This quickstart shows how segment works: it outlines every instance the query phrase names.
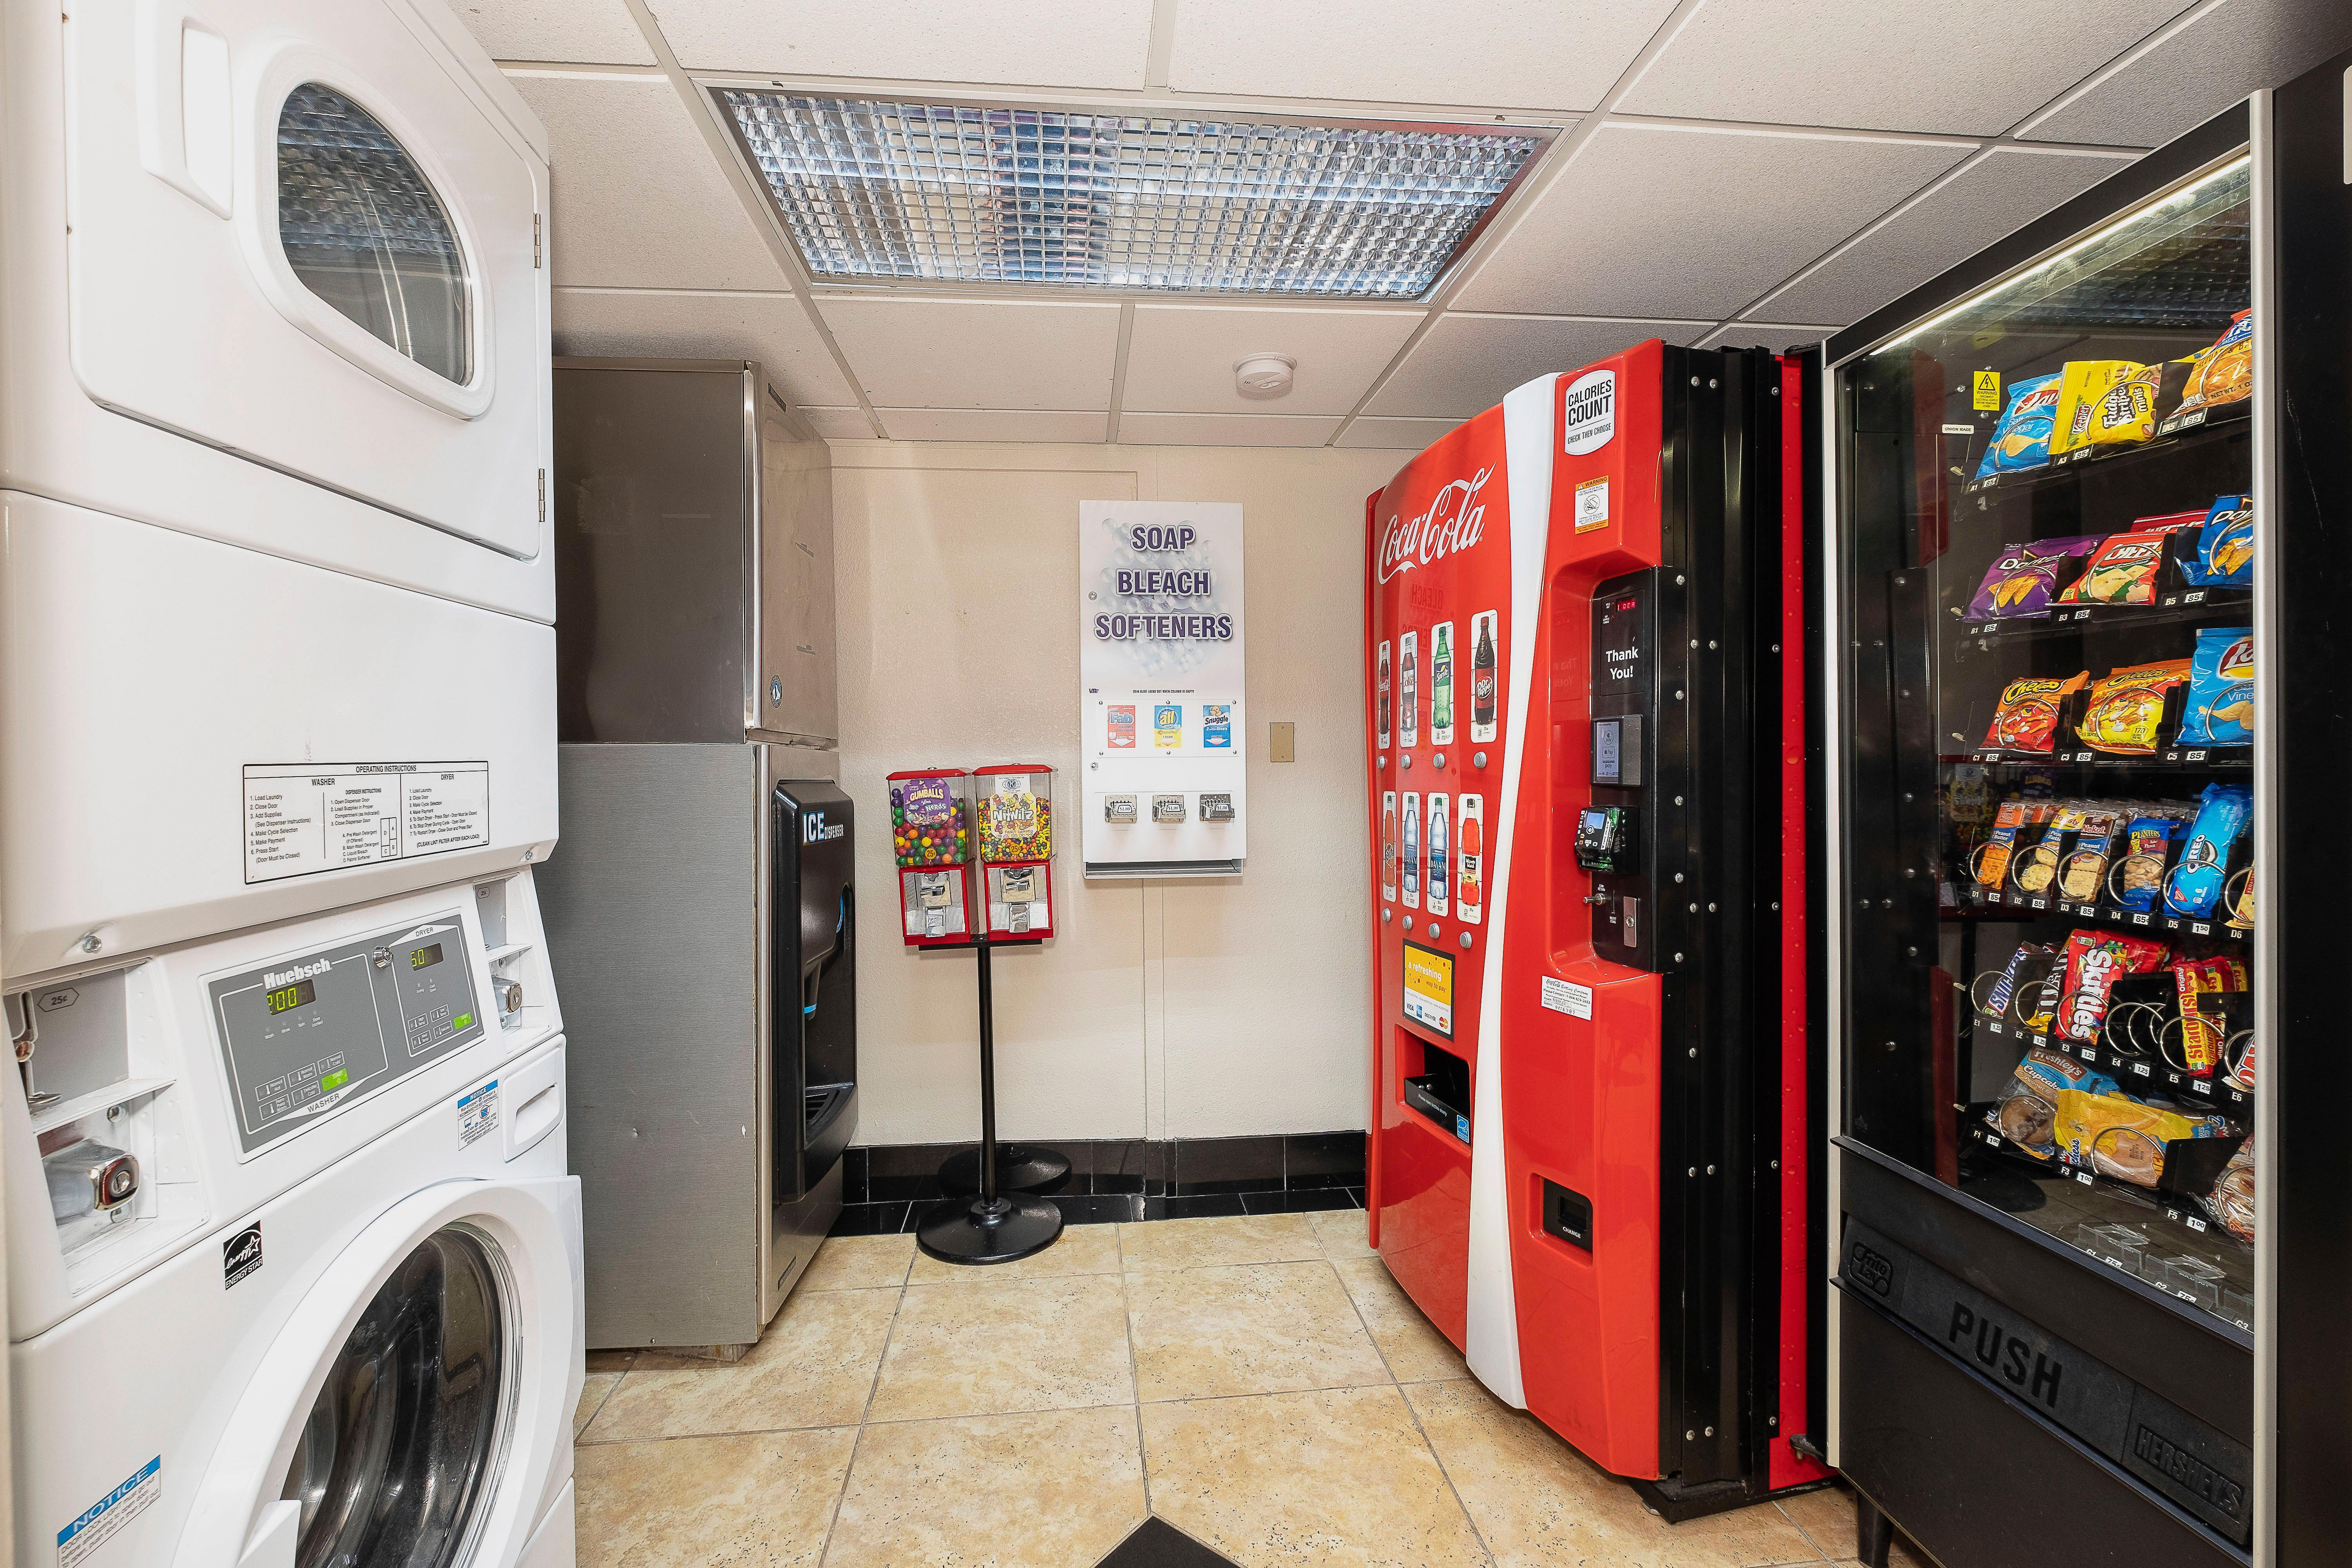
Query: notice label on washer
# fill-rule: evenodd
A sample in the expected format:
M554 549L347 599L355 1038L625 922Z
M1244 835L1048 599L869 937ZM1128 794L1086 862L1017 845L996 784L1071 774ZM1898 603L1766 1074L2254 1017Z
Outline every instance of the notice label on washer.
M58 1533L58 1568L76 1568L119 1533L160 1497L160 1456L152 1458Z
M489 1080L461 1097L457 1104L460 1148L466 1147L497 1128L499 1122L499 1080Z
M1548 1009L1589 1021L1591 1017L1592 992L1589 986L1545 975L1541 980L1541 1005Z
M243 771L244 880L250 884L483 847L490 843L488 819L489 764L475 761L341 764L247 764Z

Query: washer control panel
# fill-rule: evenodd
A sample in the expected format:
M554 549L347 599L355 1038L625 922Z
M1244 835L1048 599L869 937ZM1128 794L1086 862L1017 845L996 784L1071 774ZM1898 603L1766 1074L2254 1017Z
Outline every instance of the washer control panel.
M459 916L455 912L299 954L207 983L228 1089L236 1106L241 1149L248 1153L299 1131L334 1108L362 1097L484 1037L487 1028L474 991L472 957Z

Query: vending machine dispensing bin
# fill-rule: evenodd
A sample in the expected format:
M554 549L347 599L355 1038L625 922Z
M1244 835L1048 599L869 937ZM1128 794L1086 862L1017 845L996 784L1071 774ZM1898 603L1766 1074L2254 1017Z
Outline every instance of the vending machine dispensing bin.
M1807 1426L1810 1327L1818 1278L1806 1194L1809 1045L1803 950L1802 885L1804 768L1799 385L1793 368L1766 352L1690 352L1651 342L1581 371L1532 381L1418 457L1371 500L1368 516L1370 818L1374 825L1375 1082L1369 1196L1376 1245L1393 1273L1496 1395L1532 1413L1674 1519L1737 1505L1828 1474L1790 1445Z
M909 946L967 945L972 938L970 864L971 856L970 775L961 769L929 768L888 773L893 847L902 909L901 936Z
M1051 872L1053 846L1052 770L1042 764L1001 764L977 768L972 774L979 834L979 859L987 905L987 932L992 940L1017 938L1043 939L1054 935Z

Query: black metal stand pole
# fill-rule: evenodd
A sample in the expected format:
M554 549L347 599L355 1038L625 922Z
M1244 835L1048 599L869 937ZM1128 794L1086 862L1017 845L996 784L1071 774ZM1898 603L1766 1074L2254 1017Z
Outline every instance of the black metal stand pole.
M1042 1250L1057 1239L1064 1224L1059 1207L1048 1200L1025 1194L1002 1194L998 1184L993 1047L992 981L990 944L984 932L975 938L978 995L982 1134L978 1161L978 1195L949 1197L928 1211L916 1233L923 1252L944 1262L974 1265L1011 1262Z
M982 1150L959 1152L942 1163L938 1176L941 1191L950 1197L977 1194L992 1201L1000 1191L1037 1192L1055 1187L1071 1173L1068 1158L1049 1150L998 1143L994 1131L994 1109L991 944L982 942L977 955L981 1005L981 1035L983 1135ZM987 1167L983 1180L983 1159Z

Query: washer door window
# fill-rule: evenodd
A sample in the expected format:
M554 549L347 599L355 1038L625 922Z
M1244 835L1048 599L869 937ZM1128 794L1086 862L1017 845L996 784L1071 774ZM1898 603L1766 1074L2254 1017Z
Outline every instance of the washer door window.
M443 1568L463 1561L488 1506L506 1424L510 1351L504 1273L480 1233L453 1225L436 1231L413 1250L379 1289L337 1355L302 1430L280 1495L299 1504L298 1568Z
M297 87L284 101L278 128L278 222L280 239L294 274L310 291L396 352L460 387L472 380L472 277L450 215L416 163L388 129L350 97L314 80Z

